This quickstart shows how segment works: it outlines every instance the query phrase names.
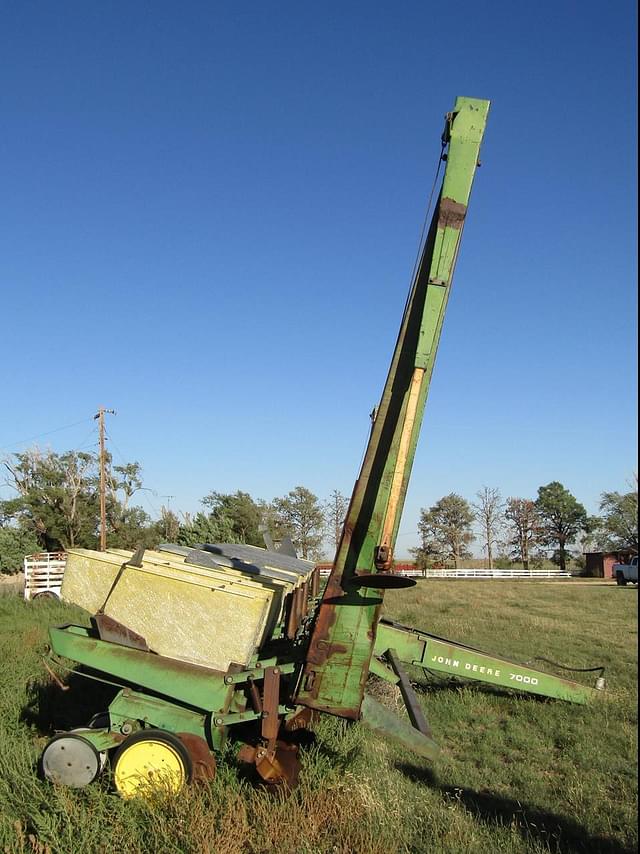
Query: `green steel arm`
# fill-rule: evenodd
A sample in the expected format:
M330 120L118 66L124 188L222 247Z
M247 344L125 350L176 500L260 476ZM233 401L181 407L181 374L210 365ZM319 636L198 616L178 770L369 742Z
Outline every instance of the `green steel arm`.
M468 203L489 108L489 101L458 97L453 111L448 115L443 141L448 147L443 183L406 307L385 387L373 424L367 450L354 490L332 572L317 613L298 699L303 705L349 718L359 718L385 583L385 571L391 567L393 552L459 246Z
M404 663L415 665L427 670L470 679L498 686L582 704L594 698L598 692L594 688L479 651L473 648L387 621L381 620L378 627L374 651L376 665L370 670L388 681L396 682L395 674L378 660L387 656L392 649Z

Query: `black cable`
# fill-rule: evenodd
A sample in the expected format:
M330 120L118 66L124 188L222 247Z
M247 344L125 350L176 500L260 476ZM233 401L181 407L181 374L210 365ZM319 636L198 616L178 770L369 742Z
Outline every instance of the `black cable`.
M601 676L605 673L605 666L598 666L586 668L579 668L566 666L545 657L535 657L524 663L525 666L531 663L541 661L559 669L571 672L595 672L599 671Z

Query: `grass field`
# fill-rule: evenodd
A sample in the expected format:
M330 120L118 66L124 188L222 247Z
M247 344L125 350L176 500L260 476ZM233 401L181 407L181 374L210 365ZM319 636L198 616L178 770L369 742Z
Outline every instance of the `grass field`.
M79 611L55 602L25 603L16 595L0 596L0 851L36 854L103 852L207 852L213 854L272 852L483 852L632 852L637 850L637 742L637 589L585 583L437 581L422 581L412 590L387 594L385 613L403 622L522 661L540 655L576 666L605 665L608 691L589 707L523 697L477 685L440 682L412 673L443 756L431 765L367 732L364 728L326 717L317 728L316 744L305 752L300 786L286 797L258 790L239 780L231 763L220 762L217 780L205 787L192 787L181 798L125 803L109 792L107 780L79 791L57 789L36 779L36 759L54 726L80 725L91 710L79 708L49 682L41 663L48 625L83 618ZM396 695L374 683L371 688L392 704Z

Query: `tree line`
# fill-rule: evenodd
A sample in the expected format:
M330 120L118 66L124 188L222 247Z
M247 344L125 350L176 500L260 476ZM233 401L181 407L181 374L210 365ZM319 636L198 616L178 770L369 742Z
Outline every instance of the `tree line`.
M205 542L231 542L265 546L265 535L276 543L290 536L302 558L320 559L325 541L335 545L346 513L347 501L337 489L324 502L304 486L297 486L285 495L267 501L254 498L246 492L224 493L212 491L201 499L203 509L196 514L180 513L163 506L156 520L134 501L144 489L140 464L136 462L114 465L107 454L106 513L108 546L121 548L154 547L164 541L190 545ZM33 448L12 456L3 463L8 482L16 496L0 502L0 572L15 572L21 567L23 555L40 551L59 551L71 548L98 548L100 514L99 459L97 454L72 450L62 454Z
M471 556L470 545L477 540L486 558L488 567L493 570L495 563L520 563L526 569L546 558L551 550L551 560L565 572L570 559L580 565L584 550L612 550L629 549L638 553L638 494L637 477L628 492L603 492L600 497L600 515L589 516L585 508L562 483L555 481L539 487L536 498L510 497L505 500L497 487L482 487L471 503L455 492L443 497L428 509L421 509L419 525L420 545L412 551L420 568L451 562L457 567Z
M539 488L536 498L511 497L503 499L498 488L484 486L471 502L454 492L441 498L431 508L421 510L418 530L420 545L412 551L419 567L451 563L458 566L471 555L471 544L478 544L492 569L496 563L517 562L528 568L548 555L563 569L586 548L613 550L623 548L637 549L638 492L636 479L629 492L602 492L599 516L589 516L581 503L557 480ZM337 547L349 500L337 489L323 501L305 486L297 486L285 495L265 501L242 491L227 493L212 491L201 499L202 510L194 514L176 512L163 506L156 520L135 502L144 489L139 462L114 465L108 456L106 500L108 546L121 548L154 547L165 541L189 546L204 542L233 542L261 546L290 537L301 557L316 560ZM0 502L0 572L16 572L25 554L41 551L57 551L75 547L98 548L100 508L98 454L72 450L61 454L32 448L4 460L3 466L16 496Z

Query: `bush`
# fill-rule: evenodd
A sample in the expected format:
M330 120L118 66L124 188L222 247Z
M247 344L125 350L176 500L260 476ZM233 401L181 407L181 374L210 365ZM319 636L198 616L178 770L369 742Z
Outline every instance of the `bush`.
M22 570L24 556L42 550L35 534L13 527L0 527L0 570L2 574L12 575L16 574Z

